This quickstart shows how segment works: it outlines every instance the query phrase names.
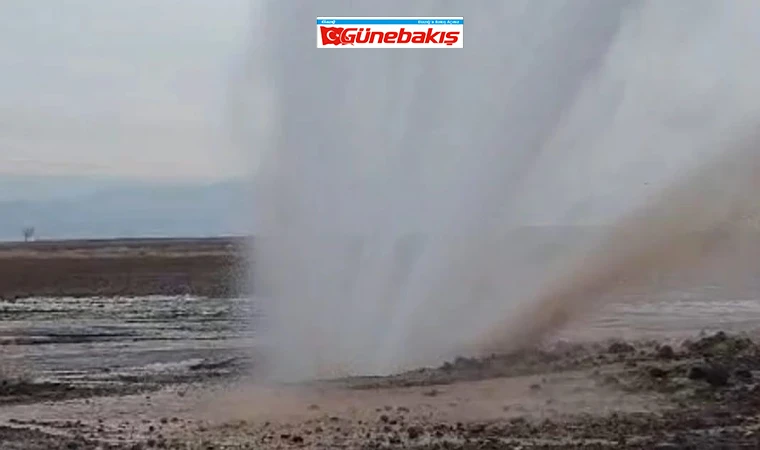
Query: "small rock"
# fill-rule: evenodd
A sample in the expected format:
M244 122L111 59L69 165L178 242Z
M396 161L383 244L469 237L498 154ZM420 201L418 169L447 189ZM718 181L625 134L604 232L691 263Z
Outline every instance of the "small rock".
M752 372L746 369L739 369L735 371L734 376L738 379L742 381L751 381L753 378Z
M418 438L422 434L422 430L420 427L416 426L410 426L407 430L407 432L409 439L413 440Z
M388 416L384 414L380 416L380 421L384 423L388 423L389 421L389 416Z
M541 385L539 384L532 384L530 387L531 390L533 391L537 391L542 389Z
M311 404L310 406L309 404L308 410L315 411L320 410L320 408L319 406L315 404Z
M688 378L691 380L700 380L705 378L706 376L705 370L706 369L701 366L695 366L690 369L688 374Z
M291 440L293 443L297 444L301 444L304 442L304 438L302 436L298 435L294 435Z
M611 344L608 348L608 353L614 354L618 354L631 353L635 352L635 348L630 344L620 341L622 342L615 342Z
M673 349L670 345L663 345L658 349L657 353L657 357L661 359L672 359L675 357L675 353Z
M707 372L705 380L712 386L716 387L721 386L725 386L728 384L729 376L729 372L725 368L718 366L714 366Z
M649 374L651 377L660 379L664 378L668 375L668 371L658 367L651 367L649 370Z
M720 366L715 365L711 366L696 366L691 368L687 378L694 380L704 380L709 384L714 387L726 386L728 384L729 376L729 371Z

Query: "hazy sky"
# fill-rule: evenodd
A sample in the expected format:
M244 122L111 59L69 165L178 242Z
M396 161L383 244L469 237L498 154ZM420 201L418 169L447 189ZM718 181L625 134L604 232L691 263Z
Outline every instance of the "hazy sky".
M0 173L89 173L158 177L167 175L193 178L224 177L237 174L240 165L225 128L226 100L229 78L242 56L248 32L250 0L36 0L0 2Z

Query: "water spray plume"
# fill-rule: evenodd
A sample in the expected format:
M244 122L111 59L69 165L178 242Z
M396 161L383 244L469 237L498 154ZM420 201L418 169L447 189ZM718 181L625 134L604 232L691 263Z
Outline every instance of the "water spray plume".
M666 272L698 264L706 259L726 241L726 233L736 232L743 223L759 216L760 204L757 195L760 190L760 123L748 132L737 131L740 141L733 145L723 145L724 151L720 156L664 192L650 204L617 222L607 237L584 258L579 258L567 274L554 280L516 315L522 320L496 325L481 336L472 350L481 354L502 353L516 350L541 340L547 334L561 327L575 317L587 311L605 295L612 293L623 285L646 279L647 275L658 272Z
M760 7L749 3L618 1L579 0L546 2L519 0L501 4L390 1L374 4L334 0L299 3L260 1L248 70L236 89L236 122L254 146L255 230L253 285L265 317L256 326L271 376L279 380L360 374L380 374L441 362L462 352L469 354L507 351L534 343L628 280L640 279L649 271L670 270L700 262L707 248L720 246L714 231L753 211L752 193L758 190L756 134L760 113L760 93L753 90L760 68L748 63L754 50L739 44L755 30L750 18ZM316 50L313 18L327 14L347 16L465 16L467 38L464 50ZM719 44L725 51L705 51Z

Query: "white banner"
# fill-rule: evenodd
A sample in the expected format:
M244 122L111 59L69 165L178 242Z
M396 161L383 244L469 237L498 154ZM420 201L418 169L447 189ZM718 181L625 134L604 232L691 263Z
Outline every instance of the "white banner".
M317 17L316 23L317 48L463 48L463 17L323 17Z

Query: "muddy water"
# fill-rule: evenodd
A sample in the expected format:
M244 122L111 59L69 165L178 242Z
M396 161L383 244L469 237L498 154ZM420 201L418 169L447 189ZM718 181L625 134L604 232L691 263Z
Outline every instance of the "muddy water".
M198 366L234 358L246 359L255 341L250 322L257 313L255 306L247 300L186 297L140 297L136 298L32 298L0 303L0 344L4 366L15 366L39 378L72 382L123 379L130 376L183 375L197 370ZM754 331L760 328L760 294L749 292L729 292L717 286L704 286L698 288L634 294L610 298L598 311L560 331L560 337L577 340L593 340L619 337L629 339L644 337L660 338L690 336L702 330Z
M0 303L0 347L4 348L4 364L11 364L36 377L60 381L123 379L127 377L161 374L182 374L196 369L202 364L246 355L251 336L247 331L250 320L256 313L248 302L238 299L224 299L185 297L121 297L117 298L32 298Z

